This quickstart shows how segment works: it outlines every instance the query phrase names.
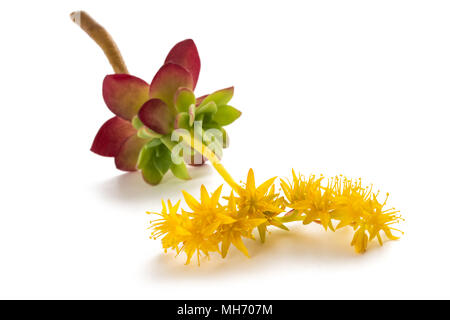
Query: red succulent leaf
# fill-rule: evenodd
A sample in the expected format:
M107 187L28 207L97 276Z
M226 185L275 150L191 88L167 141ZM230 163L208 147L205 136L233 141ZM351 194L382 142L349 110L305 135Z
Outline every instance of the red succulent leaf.
M106 76L103 82L103 95L105 103L112 112L123 119L130 120L135 116L140 108L149 98L149 85L144 81L136 77L126 74L115 74Z
M143 105L138 114L139 119L141 120L143 124L152 130L160 134L167 134L171 132L173 128L174 119L174 115L172 111L165 102L159 99L151 99Z
M165 102L170 108L174 108L174 96L179 87L185 87L192 90L193 88L193 80L191 74L183 67L179 65L171 63L169 63L162 66L157 73L153 79L150 85L150 98L156 98L161 100Z
M203 96L196 98L196 106L199 106L206 97L208 97L208 95L203 95Z
M137 135L132 135L124 141L124 142L121 146L119 151L115 157L115 164L117 169L125 171L137 171L137 163L140 152L142 148L148 141L148 140L137 137Z
M116 156L125 140L129 137L136 133L136 131L130 122L115 116L104 123L98 132L92 144L91 151L100 155L110 157Z
M190 72L192 76L193 80L193 88L194 90L199 76L201 65L199 56L198 51L195 44L193 40L188 39L178 43L172 48L167 57L164 64L171 63L180 65Z

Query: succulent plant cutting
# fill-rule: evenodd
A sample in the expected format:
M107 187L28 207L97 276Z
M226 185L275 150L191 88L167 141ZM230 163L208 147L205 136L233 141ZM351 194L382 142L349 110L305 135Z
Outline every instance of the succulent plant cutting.
M106 76L103 82L103 97L106 105L115 116L108 120L102 125L93 142L91 151L105 157L114 157L116 168L125 171L141 170L144 180L153 185L159 184L168 170L181 179L191 179L185 164L201 165L206 160L190 148L181 148L178 155L186 160L182 162L174 162L171 154L176 144L172 139L177 136L174 132L179 129L189 132L192 137L196 134L204 140L215 144L214 151L220 154L222 148L227 146L228 140L224 127L234 122L241 115L240 111L228 104L233 96L234 88L230 87L196 98L194 92L199 76L201 63L195 43L190 39L179 42L170 50L163 64L154 77L150 84L139 78L129 74L119 50L108 33L84 12L75 12L71 16L103 49L114 69L118 73Z
M132 171L140 170L145 181L153 185L159 184L168 170L181 179L190 179L186 164L199 165L208 160L232 190L228 196L222 196L222 185L210 194L203 185L200 190L200 201L184 190L184 199L189 209L181 209L180 202L162 201L162 211L148 213L160 216L150 222L151 238L160 238L165 251L173 250L178 254L185 252L188 264L195 254L199 264L201 255L209 257L211 252L219 252L225 259L232 244L246 256L250 256L243 239L253 239L256 229L262 242L266 242L266 236L272 227L289 230L287 223L300 222L304 225L317 222L325 230L335 231L344 227L353 227L354 235L350 243L358 254L365 252L370 241L376 238L381 246L385 237L391 240L399 239L392 232L402 232L391 225L403 220L396 209L387 207L388 194L382 202L378 192L374 192L372 186L365 187L361 181L340 176L328 179L321 176L304 176L292 171L292 179L279 179L279 187L276 191L276 176L257 186L253 170L250 169L245 183L238 184L221 163L221 152L228 144L227 134L223 127L233 123L242 113L229 104L234 92L233 86L197 98L194 93L200 71L200 60L195 43L190 39L179 42L170 50L163 64L150 83L129 74L118 48L108 33L84 12L75 12L70 17L93 38L104 51L116 74L107 75L103 82L103 97L106 105L115 116L105 122L96 135L91 150L99 155L115 158L116 167L121 170Z

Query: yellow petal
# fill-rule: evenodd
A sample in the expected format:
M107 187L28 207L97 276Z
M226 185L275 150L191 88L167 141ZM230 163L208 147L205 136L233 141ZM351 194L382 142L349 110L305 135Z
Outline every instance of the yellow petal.
M210 198L209 199L209 195L204 185L202 185L201 188L201 202L202 204L206 204L208 203Z
M165 203L163 199L162 202L162 212L163 214L167 214L167 208Z
M266 193L271 185L272 187L274 180L278 177L274 177L266 181L257 188L257 192L259 192L263 194L267 194Z
M173 213L177 213L181 202L181 200L180 200L174 205L176 206L173 206L170 210L171 214L173 211Z
M253 169L250 169L248 173L246 186L247 190L252 191L256 190L255 189L255 179Z
M227 236L223 239L221 247L221 252L222 258L225 258L227 254L231 243L230 240L229 236Z
M220 187L216 189L216 191L212 194L211 198L211 202L213 205L217 205L219 201L223 185L220 186Z
M263 243L265 242L266 234L266 226L261 224L261 225L258 226L258 230L261 242Z
M220 220L221 224L228 224L236 222L237 221L233 218L227 215L223 214L219 214L218 217Z
M250 224L251 226L255 227L260 225L268 221L266 220L268 219L257 218L253 218L255 219L248 219L246 222Z
M236 208L236 200L232 191L228 200L228 206L230 210L235 210Z
M286 230L284 231L289 231L289 229L283 224L277 220L275 219L273 219L269 221L270 224L281 229Z
M294 169L292 169L292 172L294 185L298 185L299 180L298 179L295 173Z
M233 234L231 238L231 241L235 247L239 249L242 253L248 257L249 257L249 255L247 249L244 244L241 238L238 234Z
M182 191L185 201L190 208L194 211L196 211L200 206L200 205L196 199L191 195L185 191Z

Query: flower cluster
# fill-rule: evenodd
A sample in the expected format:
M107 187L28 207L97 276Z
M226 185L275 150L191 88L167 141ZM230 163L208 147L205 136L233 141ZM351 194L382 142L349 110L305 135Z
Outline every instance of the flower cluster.
M187 256L187 264L196 252L199 263L201 253L208 257L210 252L220 252L222 257L226 257L231 243L244 254L250 256L243 242L243 238L253 239L253 231L257 226L265 235L265 227L270 224L278 226L283 225L276 221L275 216L284 211L284 200L275 193L274 183L275 177L256 187L253 171L250 169L245 186L238 189L238 194L231 193L226 199L225 205L220 203L222 188L221 186L210 195L204 186L201 187L200 202L187 192L183 192L184 199L191 211L182 210L178 213L179 201L174 207L169 200L167 205L163 203L163 209L161 213L155 213L162 217L151 224L153 238L162 237L162 243L164 250L172 249L179 253L183 250Z
M371 187L364 188L359 180L348 179L341 176L326 180L322 177L311 176L307 178L301 175L297 176L294 172L292 181L280 180L284 196L275 192L275 177L256 187L253 170L250 169L246 183L228 196L223 198L226 202L220 203L222 187L220 187L210 195L204 186L201 187L200 202L187 192L183 192L184 198L191 211L179 210L179 201L174 207L169 200L167 206L163 201L163 211L157 214L162 218L151 222L152 238L162 237L163 249L172 249L179 253L185 251L188 263L196 252L198 263L202 254L208 257L210 252L219 252L225 258L231 243L248 257L248 252L243 242L243 238L254 239L253 230L258 229L261 241L265 241L267 227L271 225L286 230L285 222L301 221L304 225L314 222L321 224L325 230L330 229L334 231L345 226L350 226L356 231L351 244L359 254L366 250L368 242L376 237L382 246L381 230L390 240L399 239L392 235L391 230L398 230L391 227L391 224L398 222L401 218L394 209L384 209L387 201L378 202L378 193L373 193ZM292 209L281 217L286 208Z
M301 174L298 178L293 170L293 180L289 182L281 179L281 186L285 194L286 206L293 210L284 217L286 221L302 221L304 225L314 222L321 224L325 230L329 229L333 231L346 226L351 226L355 231L351 245L355 247L355 251L359 253L365 252L369 241L376 237L382 246L381 230L391 241L399 238L394 236L390 230L398 230L390 226L402 219L394 208L385 209L388 194L383 202L378 201L379 193L372 192L372 186L363 188L361 179L355 180L340 176L326 180L322 176L318 177L313 175L307 178Z

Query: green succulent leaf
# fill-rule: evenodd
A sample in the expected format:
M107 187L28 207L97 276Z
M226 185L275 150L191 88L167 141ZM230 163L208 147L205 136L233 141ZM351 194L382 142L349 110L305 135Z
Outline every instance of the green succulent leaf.
M146 167L141 170L141 174L142 174L144 180L148 183L152 185L156 185L160 183L163 177L163 176L159 171L153 164L149 163Z
M161 134L159 134L148 128L144 126L138 130L137 135L139 138L146 139L153 139L161 137Z
M210 119L208 119L204 121L203 127L205 130L210 129L217 129L219 130L223 127L216 122Z
M171 156L171 152L170 151L165 145L161 144L161 145L157 147L155 155L155 157L153 157L153 163L154 165L163 176L169 169L172 164Z
M196 110L196 115L207 114L214 114L216 113L218 109L216 104L214 101L210 101L210 102L202 106L199 106Z
M222 145L223 148L228 148L229 144L229 137L225 129L224 128L220 128L220 129L222 133L223 144Z
M137 166L140 170L141 169L145 168L146 164L150 162L151 162L152 156L153 156L154 148L148 146L148 144L141 149L141 150L138 157Z
M189 106L196 103L196 99L194 94L191 89L185 88L179 88L175 94L175 105L178 112L188 112Z
M159 166L161 161L155 160L157 157L157 153L159 146L161 143L159 140L159 145L155 146L156 143L152 141L142 148L138 160L138 168L141 169L141 173L143 177L146 182L152 185L156 185L160 183L164 174L160 172L162 168L158 168L156 164L157 162Z
M212 129L216 129L214 130L210 130L208 129L204 132L208 133L204 138L207 142L208 144L212 142L217 143L222 148L227 148L229 143L229 138L226 131L222 128L221 127L217 128L209 128Z
M154 139L148 143L147 143L146 147L149 148L154 148L158 146L162 143L161 139L157 138Z
M144 126L144 125L140 120L138 117L139 116L134 116L131 122L132 122L133 127L137 130L138 130Z
M175 121L174 126L176 129L180 128L189 129L190 127L190 117L188 113L186 112L182 112L177 115Z
M212 101L214 101L215 102L217 106L225 105L232 99L234 92L234 87L229 87L231 88L227 88L219 90L209 95L202 100L199 106L200 107Z
M195 104L191 104L189 107L188 111L189 117L189 126L193 126L193 124L195 120L195 114L196 110L194 109L196 109Z
M203 125L204 119L206 114L199 114L201 115L196 115L196 117L195 121L200 122L201 122L201 126L203 127Z
M182 162L182 163L178 165L173 163L172 164L170 167L170 169L174 176L175 176L180 179L184 180L188 180L191 179L187 168L185 164L185 163Z
M228 125L232 123L241 116L241 112L235 108L231 106L227 105L219 105L217 111L212 118L213 121L217 122L220 126L224 126Z

